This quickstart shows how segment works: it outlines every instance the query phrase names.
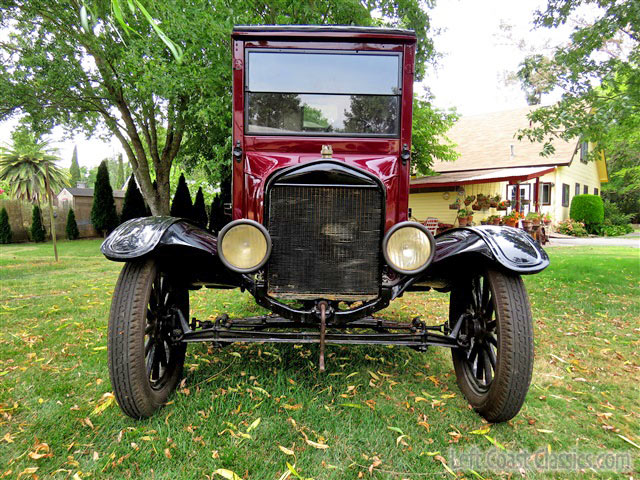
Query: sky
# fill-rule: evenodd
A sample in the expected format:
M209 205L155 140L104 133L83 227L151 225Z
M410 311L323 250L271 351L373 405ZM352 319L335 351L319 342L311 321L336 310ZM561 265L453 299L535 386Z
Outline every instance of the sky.
M546 0L439 0L439 4L430 13L433 27L442 31L434 38L436 49L442 56L436 69L430 68L418 91L427 86L435 97L435 105L441 108L455 107L460 115L472 115L517 108L526 106L525 97L518 84L506 86L501 79L505 72L516 71L519 63L526 54L500 35L500 25L505 23L513 26L512 31L513 38L518 39L524 38L530 46L541 48L547 37L558 43L567 37L567 31L532 31L533 11L545 5ZM91 167L97 165L104 158L116 155L122 151L117 140L105 143L97 139L89 139L80 134L71 139L65 139L61 128L57 128L51 136L62 160L60 164L64 167L69 167L74 145L78 147L79 165ZM8 141L15 122L0 123L0 145Z

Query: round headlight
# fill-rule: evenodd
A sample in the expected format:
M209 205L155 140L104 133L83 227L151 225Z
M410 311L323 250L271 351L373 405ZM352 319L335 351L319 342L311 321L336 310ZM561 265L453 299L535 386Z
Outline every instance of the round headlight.
M397 224L388 231L383 241L383 252L385 259L391 268L400 273L411 275L419 273L426 269L431 262L435 252L435 241L432 235L425 226L415 222L404 222Z
M271 251L271 239L265 227L258 223L251 220L241 219L230 223L222 229L218 236L218 255L225 266L234 271L241 273L247 273L255 271L262 267L268 259Z

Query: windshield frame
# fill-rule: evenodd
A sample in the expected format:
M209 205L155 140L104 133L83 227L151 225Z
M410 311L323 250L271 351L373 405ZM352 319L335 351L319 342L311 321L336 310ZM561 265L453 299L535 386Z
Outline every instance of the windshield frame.
M243 106L244 134L249 136L276 137L338 137L361 138L390 138L395 139L400 138L402 129L403 79L404 58L402 51L392 51L336 49L290 48L271 48L247 47L244 51ZM397 57L398 64L397 79L397 94L373 94L331 93L327 92L321 93L305 91L301 92L267 92L261 91L253 92L249 90L249 71L251 67L249 60L249 55L254 52L275 53L291 53L303 55L308 54L353 55ZM340 95L381 96L397 98L398 109L397 113L396 132L390 134L384 133L318 132L320 131L306 132L287 131L282 133L270 132L249 132L249 106L248 95L252 93L262 93L312 95Z

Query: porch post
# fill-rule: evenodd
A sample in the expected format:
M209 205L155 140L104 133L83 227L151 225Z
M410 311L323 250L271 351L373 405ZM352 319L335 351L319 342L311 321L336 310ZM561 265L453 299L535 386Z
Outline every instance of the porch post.
M515 202L516 200L515 210L518 212L520 212L521 195L520 194L519 182L517 182L515 183L516 187L516 193Z
M536 213L540 213L540 177L536 177L534 196L535 207L535 211Z

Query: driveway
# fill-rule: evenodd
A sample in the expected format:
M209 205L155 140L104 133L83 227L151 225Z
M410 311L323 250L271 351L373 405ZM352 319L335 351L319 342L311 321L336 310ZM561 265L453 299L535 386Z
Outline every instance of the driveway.
M554 246L623 246L635 248L640 248L640 233L635 232L624 236L616 237L589 237L583 238L563 236L561 237L553 233L545 247Z

